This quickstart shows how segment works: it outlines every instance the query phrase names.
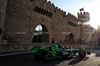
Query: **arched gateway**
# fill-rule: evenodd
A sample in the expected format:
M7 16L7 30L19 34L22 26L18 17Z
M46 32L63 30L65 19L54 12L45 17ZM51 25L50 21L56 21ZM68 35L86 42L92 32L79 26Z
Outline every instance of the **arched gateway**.
M75 34L71 33L69 35L69 40L70 42L74 42L74 35Z
M35 28L34 33L32 36L32 43L49 43L49 34L48 30L45 25L41 24L40 24Z

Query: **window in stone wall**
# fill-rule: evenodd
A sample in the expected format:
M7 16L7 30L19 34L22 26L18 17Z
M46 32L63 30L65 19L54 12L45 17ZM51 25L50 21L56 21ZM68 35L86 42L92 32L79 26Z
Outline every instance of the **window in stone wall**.
M35 9L36 13L38 10L38 5Z
M48 15L48 11L47 10L46 15Z
M47 17L52 17L52 13L47 10L37 6L36 8L35 6L35 11L44 15L49 16Z
M44 10L43 14L47 13L46 12L46 10Z
M51 12L50 17L52 17L52 13Z
M76 27L76 24L70 21L69 20L68 24L74 27Z
M43 14L43 9L42 7L41 14Z
M40 7L38 11L40 14L41 9Z
M50 11L48 14L48 17L50 17Z

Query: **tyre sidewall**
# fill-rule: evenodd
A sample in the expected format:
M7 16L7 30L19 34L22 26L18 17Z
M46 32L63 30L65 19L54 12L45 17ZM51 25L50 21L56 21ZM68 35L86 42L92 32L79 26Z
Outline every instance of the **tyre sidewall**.
M53 57L53 53L50 51L45 51L44 54L44 61L48 61L46 62L52 61ZM51 55L51 59L49 59L51 60L47 59L47 54L50 53Z
M79 49L79 56L83 58L86 56L86 51L83 49ZM84 55L83 53L84 51Z

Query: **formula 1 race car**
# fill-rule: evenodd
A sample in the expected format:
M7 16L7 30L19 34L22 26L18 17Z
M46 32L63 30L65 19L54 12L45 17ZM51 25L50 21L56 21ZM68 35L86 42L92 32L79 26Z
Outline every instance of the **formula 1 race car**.
M34 47L32 48L32 52L34 55L36 60L37 59L43 59L45 61L50 61L55 57L63 56L65 58L73 57L77 52L78 54L81 58L83 58L87 55L90 55L90 52L85 50L86 49L75 49L68 47L64 47L60 45L55 45L50 47L44 48L40 46L36 47Z

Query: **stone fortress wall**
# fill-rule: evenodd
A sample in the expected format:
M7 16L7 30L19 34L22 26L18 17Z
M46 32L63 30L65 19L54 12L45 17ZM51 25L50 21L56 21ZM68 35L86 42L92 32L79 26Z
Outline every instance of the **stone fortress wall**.
M66 12L57 7L55 7L55 5L49 1L47 3L47 0L8 0L6 10L5 14L6 13L5 21L3 21L2 20L2 24L4 22L3 31L3 37L6 37L9 44L10 43L31 43L32 41L32 36L37 25L41 24L41 25L45 26L48 32L48 36L45 35L45 36L41 38L44 39L44 40L49 42L49 44L52 40L53 37L55 42L56 43L60 43L58 42L63 41L67 39L71 33L75 36L71 39L69 40L74 41L72 40L76 41L81 37L80 34L81 33L80 30L80 26L77 25L77 23L79 19L70 13L66 13Z
M59 42L70 38L70 41L76 41L80 38L83 38L81 39L85 41L83 42L90 42L91 38L91 33L89 33L91 28L92 27L88 26L77 25L78 20L79 21L84 22L89 21L90 17L89 13L87 12L82 13L78 13L78 17L77 17L70 13L69 12L67 13L54 5L54 4L49 1L48 3L47 0L0 0L0 41L2 41L2 40L5 36L7 40L7 44L0 44L0 54L11 53L27 51L31 51L31 50L33 46L37 46L48 47L57 44L59 44ZM48 43L42 43L44 44L39 43L33 44L32 41L32 36L37 25L38 25L41 24L43 26L44 32L48 31L48 34L43 36L42 38L44 41L44 42L48 41ZM95 48L99 49L100 47L96 44L91 45L91 42L90 44L86 44L82 45L78 44L60 44L64 46L69 46L75 48L89 48L91 49ZM54 38L55 44L48 44L52 42L52 38ZM86 20L82 20L83 16L85 18L89 18Z

